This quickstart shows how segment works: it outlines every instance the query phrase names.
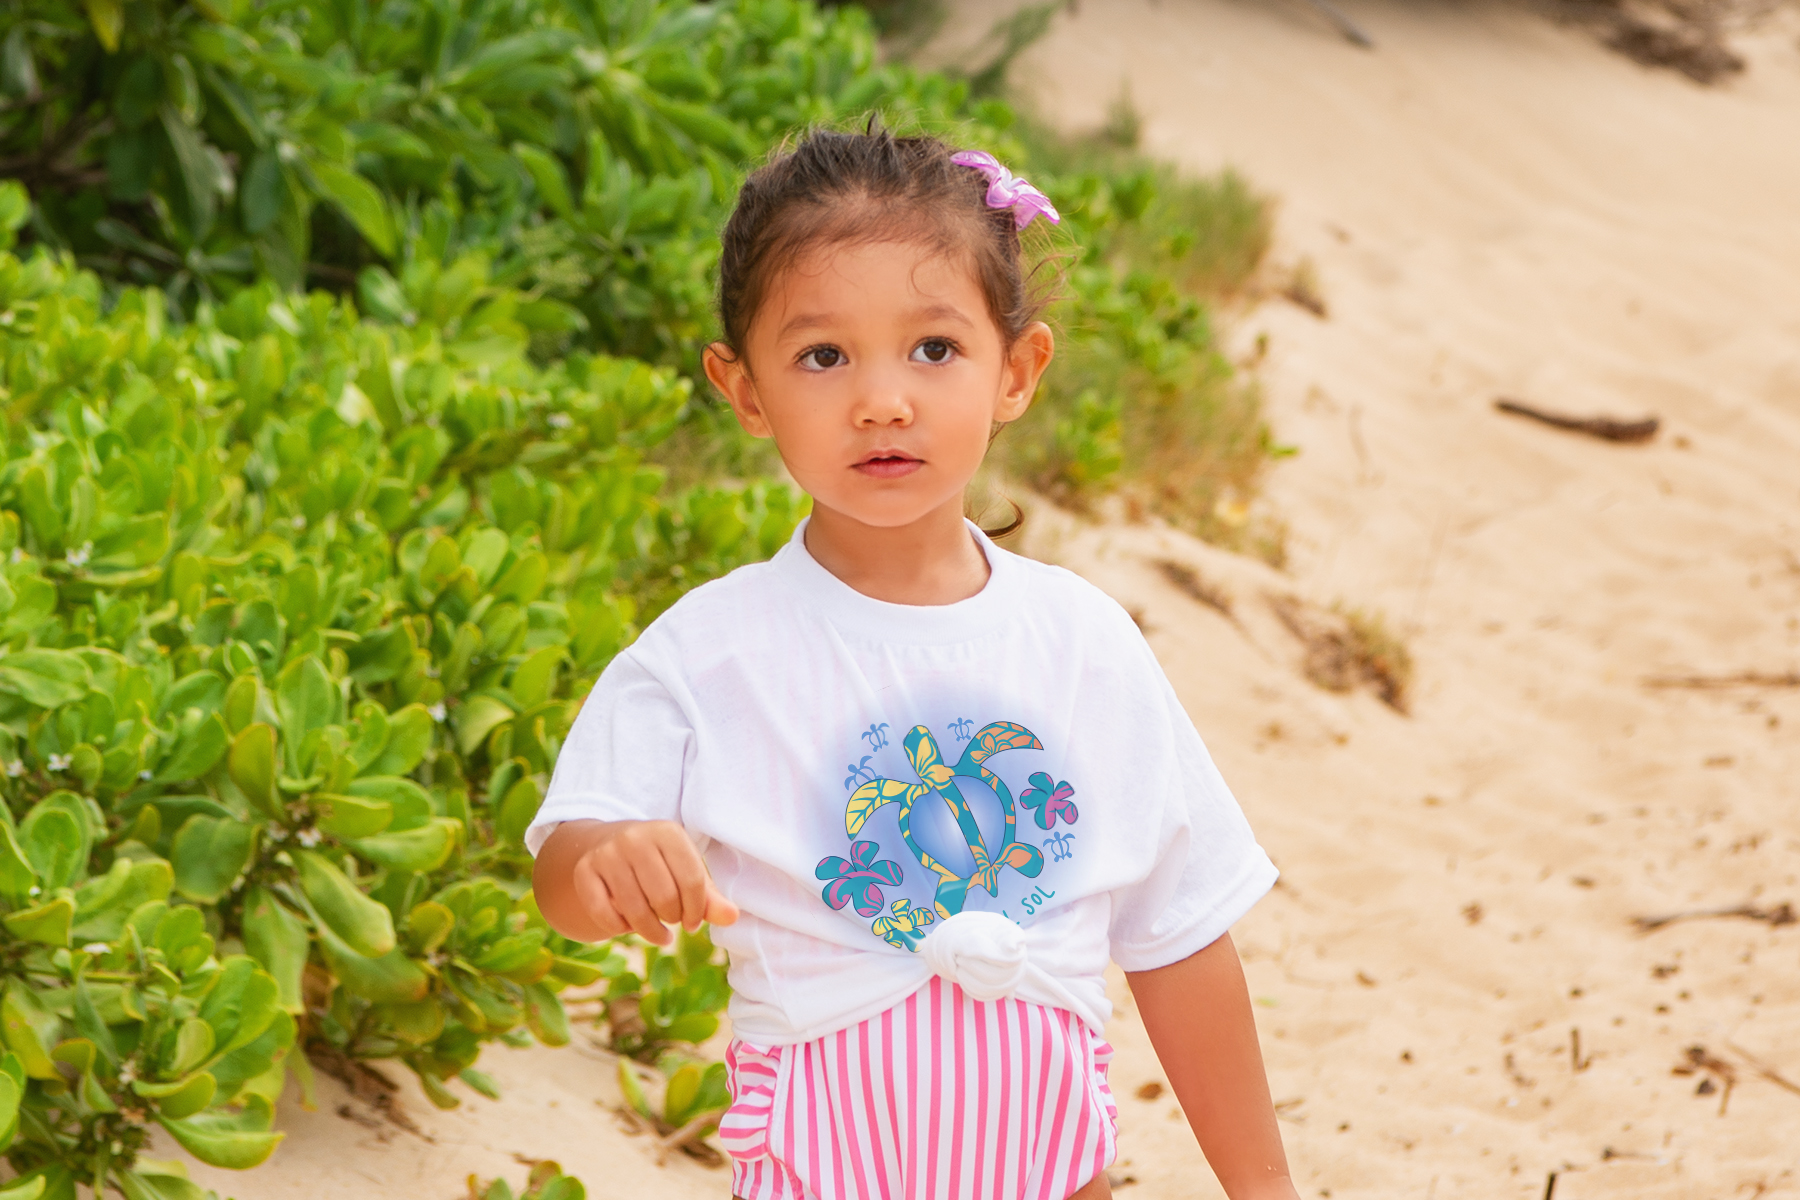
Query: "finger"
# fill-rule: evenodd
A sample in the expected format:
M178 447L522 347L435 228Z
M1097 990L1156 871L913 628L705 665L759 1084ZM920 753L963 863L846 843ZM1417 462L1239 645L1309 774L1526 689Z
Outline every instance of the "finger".
M626 922L620 917L612 903L603 880L587 863L578 864L573 877L573 883L577 897L594 927L597 941L615 937L626 929Z
M632 859L631 868L641 890L657 919L666 924L676 924L681 918L681 896L675 878L660 853L652 852Z
M671 846L665 849L665 861L678 890L680 910L677 918L682 926L692 933L705 919L710 881L704 864L694 846L682 834L679 846Z
M706 900L703 918L709 923L719 925L730 925L736 922L740 914L738 906L712 886L709 880L706 889Z
M648 899L644 894L631 867L621 864L606 881L610 899L615 909L634 933L657 945L667 945L672 935L656 916Z

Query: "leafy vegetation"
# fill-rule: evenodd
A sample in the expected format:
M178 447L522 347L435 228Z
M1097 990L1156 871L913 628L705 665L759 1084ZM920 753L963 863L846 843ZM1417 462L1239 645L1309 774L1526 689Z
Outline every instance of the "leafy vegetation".
M493 1090L474 1065L483 1041L569 1040L558 991L625 972L617 949L574 944L549 931L531 900L522 841L575 704L600 668L672 588L774 551L797 511L770 491L698 491L665 504L641 450L673 426L689 393L685 379L641 363L580 354L543 369L527 361L527 330L505 318L517 297L485 281L478 260L462 259L408 296L430 319L405 328L362 322L347 301L256 285L185 326L171 325L158 292L124 291L102 312L100 280L44 254L0 257L0 375L11 413L0 469L0 634L8 643L0 664L0 887L5 1015L0 1120L13 1120L13 1165L52 1180L127 1187L143 1120L154 1116L200 1159L225 1166L253 1166L273 1148L268 1102L305 1058L286 1053L297 1041L331 1057L403 1061L436 1103L454 1104L453 1081ZM662 1040L712 1032L657 1010L656 965L639 1007ZM23 197L12 184L1 206L23 217Z
M806 504L695 389L719 226L742 168L796 126L869 112L997 149L1056 197L1078 250L1058 312L1065 354L1036 410L1000 441L1005 469L1075 502L1164 480L1150 502L1204 520L1267 446L1253 404L1213 349L1203 301L1242 284L1267 239L1262 204L1234 179L1188 184L1119 151L1059 146L959 80L880 63L867 15L793 0L276 0L28 0L0 13L0 175L0 314L0 1145L18 1176L0 1200L73 1200L78 1186L144 1200L201 1200L207 1192L138 1156L153 1121L204 1162L247 1168L274 1150L273 1105L288 1077L384 1059L406 1065L435 1104L495 1088L477 1064L484 1044L568 1041L567 991L597 1001L611 1046L667 1077L647 1094L631 1067L630 1106L656 1130L689 1146L725 1106L722 1072L686 1048L713 1035L728 991L710 940L686 934L674 950L567 942L536 911L522 841L578 702L614 652L692 585L774 552ZM526 1195L578 1198L581 1186L546 1163Z

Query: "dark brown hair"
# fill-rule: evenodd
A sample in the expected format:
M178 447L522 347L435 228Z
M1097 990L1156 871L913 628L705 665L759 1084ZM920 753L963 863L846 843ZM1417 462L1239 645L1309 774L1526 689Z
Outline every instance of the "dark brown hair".
M897 136L870 119L862 133L817 128L786 144L747 178L721 236L718 313L724 346L736 357L744 354L750 327L775 275L814 248L835 244L880 241L920 242L970 261L1003 343L1010 346L1038 316L1050 297L1023 265L1020 234L1011 210L986 205L987 181L980 172L951 162L952 148L933 136ZM1022 526L1022 514L1014 503L1012 521L987 533L1003 538Z
M719 319L725 345L739 355L773 275L815 247L848 242L916 241L971 259L992 318L1009 346L1039 314L1047 297L1033 293L1012 211L986 206L986 180L978 171L951 162L952 148L930 136L897 136L871 122L863 133L816 129L777 151L770 161L747 177L723 232L718 295Z

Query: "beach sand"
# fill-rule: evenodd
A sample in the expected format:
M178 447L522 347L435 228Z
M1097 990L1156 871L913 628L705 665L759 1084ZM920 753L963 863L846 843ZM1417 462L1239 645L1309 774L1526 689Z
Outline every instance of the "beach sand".
M1275 269L1315 263L1330 319L1273 298L1228 318L1236 354L1269 336L1260 375L1277 438L1301 451L1272 470L1260 508L1291 528L1285 572L1152 525L1080 523L1037 505L1027 548L1084 573L1134 610L1284 877L1237 931L1302 1197L1543 1197L1554 1171L1554 1200L1777 1196L1800 1193L1800 1095L1759 1074L1757 1063L1800 1086L1800 927L1721 917L1636 933L1633 916L1800 900L1800 688L1653 689L1647 676L1800 671L1800 31L1789 21L1742 40L1750 72L1715 90L1635 65L1527 9L1483 0L1341 0L1379 43L1372 52L1342 42L1299 0L1084 0L1017 64L1012 77L1058 125L1092 129L1127 80L1152 152L1201 171L1232 164L1279 200ZM656 1168L646 1139L621 1132L611 1064L585 1051L491 1050L483 1059L507 1095L440 1114L405 1087L425 1139L378 1124L327 1080L315 1114L284 1106L289 1139L267 1167L242 1176L195 1167L194 1176L238 1199L462 1195L467 1174L523 1179L518 1157L559 1159L597 1197L725 1197L725 1175L682 1159ZM1160 1200L1220 1195L1169 1094L1139 1098L1161 1076L1120 981L1114 1081L1121 1109L1120 1197ZM1410 715L1306 681L1299 642L1273 614L1269 596L1379 613L1417 661ZM1648 445L1614 445L1496 414L1500 394L1571 412L1662 417L1664 430ZM1016 3L960 3L938 51L971 41ZM1232 598L1229 618L1178 589L1155 564L1180 562ZM1736 1075L1726 1107L1723 1075L1672 1074L1698 1045Z

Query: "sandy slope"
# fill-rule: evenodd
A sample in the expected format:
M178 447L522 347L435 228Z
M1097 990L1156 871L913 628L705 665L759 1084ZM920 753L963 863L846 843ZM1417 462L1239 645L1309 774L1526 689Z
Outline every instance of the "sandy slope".
M1046 548L1143 612L1155 646L1286 876L1241 931L1304 1196L1537 1197L1557 1170L1556 1197L1732 1197L1800 1192L1800 1097L1754 1076L1735 1044L1800 1082L1800 927L1708 920L1637 936L1632 915L1800 898L1800 690L1670 691L1641 686L1655 672L1800 669L1800 60L1792 25L1752 41L1749 77L1716 92L1631 65L1530 14L1494 3L1346 2L1381 43L1374 54L1338 42L1295 0L1084 0L1016 70L1049 115L1069 128L1094 127L1124 79L1147 118L1148 149L1205 170L1232 163L1281 199L1278 258L1314 258L1333 311L1327 323L1280 302L1238 320L1239 345L1269 332L1266 390L1278 435L1303 451L1273 475L1267 502L1293 529L1288 578L1146 528L1073 531ZM1413 717L1319 692L1297 677L1297 646L1265 612L1268 590L1378 610L1408 634L1420 671ZM1195 1196L1206 1171L1166 1100L1124 1102L1125 1154L1143 1197ZM1576 411L1661 414L1667 431L1648 447L1619 447L1544 429L1490 411L1497 393ZM1241 628L1185 597L1144 565L1162 554L1192 563L1236 595ZM1728 1112L1670 1070L1697 1043L1737 1066ZM1138 1030L1120 1021L1122 1095L1156 1072ZM949 38L982 29L1004 6L973 4ZM1587 1067L1571 1069L1574 1029Z
M1240 317L1234 338L1272 337L1263 377L1278 434L1303 450L1274 475L1266 503L1292 526L1293 565L1286 576L1150 527L1081 528L1040 512L1034 549L1084 571L1135 609L1286 878L1240 929L1292 1154L1305 1197L1538 1197L1557 1170L1556 1197L1730 1198L1800 1193L1800 1097L1754 1076L1735 1044L1800 1081L1800 928L1711 920L1635 935L1633 914L1800 898L1800 691L1668 692L1640 686L1651 672L1800 668L1800 62L1793 29L1755 41L1751 75L1716 92L1634 67L1523 11L1475 0L1342 0L1381 41L1375 54L1336 41L1298 0L1084 0L1016 72L1058 121L1092 126L1128 77L1153 150L1202 169L1233 163L1282 200L1278 258L1316 260L1333 312L1327 323L1278 302ZM196 1172L239 1198L459 1196L468 1172L524 1177L513 1155L560 1158L599 1197L724 1197L724 1176L682 1161L660 1170L596 1103L617 1103L609 1066L574 1052L493 1052L485 1059L508 1098L440 1115L415 1097L410 1108L434 1142L363 1124L332 1087L317 1114L286 1113L291 1136L270 1166L246 1176ZM1376 609L1407 634L1420 666L1414 716L1318 691L1298 674L1299 648L1266 609L1269 592ZM1170 1099L1134 1096L1158 1071L1128 1010L1115 1022L1127 1197L1159 1200L1218 1194ZM1495 416L1488 403L1503 391L1566 409L1662 414L1669 430L1649 447L1617 448ZM1697 1043L1738 1067L1728 1112L1669 1070ZM1234 595L1235 622L1182 595L1147 564L1163 556L1186 562ZM950 40L980 32L1006 5L962 3Z

